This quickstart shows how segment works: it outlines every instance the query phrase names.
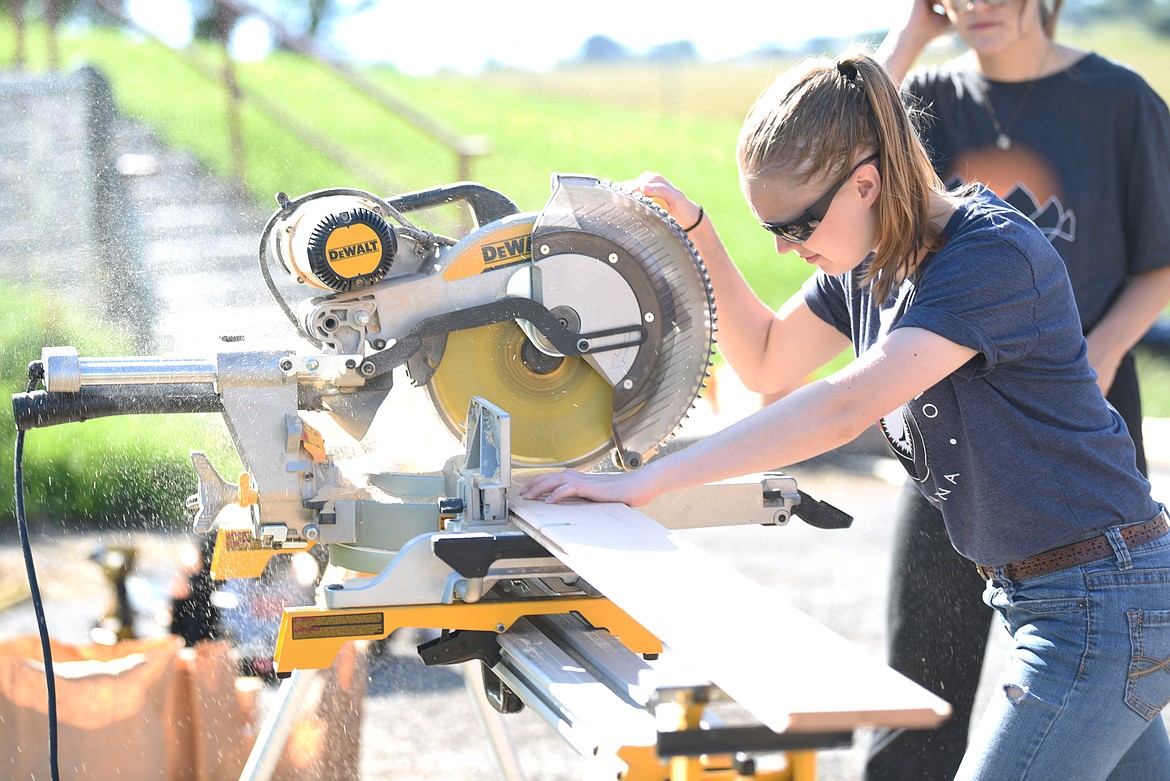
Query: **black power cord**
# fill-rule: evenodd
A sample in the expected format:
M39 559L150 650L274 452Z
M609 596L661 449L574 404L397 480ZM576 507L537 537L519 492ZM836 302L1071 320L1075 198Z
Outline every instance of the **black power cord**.
M49 633L36 574L24 503L23 466L24 429L18 429L15 442L14 465L14 488L17 523L24 561L41 644L46 678L50 777L54 781L59 781L58 756L58 730L55 679ZM28 394L33 391L39 378L43 376L43 369L39 361L29 365Z

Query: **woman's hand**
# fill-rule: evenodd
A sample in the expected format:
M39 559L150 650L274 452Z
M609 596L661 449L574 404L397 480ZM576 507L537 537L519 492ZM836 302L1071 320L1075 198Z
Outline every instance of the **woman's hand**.
M700 207L687 198L683 192L658 173L652 172L645 172L637 178L616 184L620 188L639 193L659 202L679 225L684 227L695 226L699 219Z
M540 475L525 485L520 492L521 498L534 500L543 497L546 502L556 503L568 498L575 497L597 502L615 502L627 504L632 507L646 504L662 492L655 487L645 466L636 471L613 474L584 473L568 470Z
M887 34L874 57L885 66L895 84L901 84L923 50L930 42L951 30L951 22L948 16L938 13L934 10L937 0L902 0L908 3L903 19L892 22Z
M944 13L940 13L934 10L936 5L941 5L941 0L911 0L907 15L906 26L914 35L919 42L924 45L950 31L952 26L949 17Z

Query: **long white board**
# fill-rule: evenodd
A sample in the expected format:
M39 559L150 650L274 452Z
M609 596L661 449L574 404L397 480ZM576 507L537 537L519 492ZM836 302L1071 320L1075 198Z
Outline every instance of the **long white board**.
M733 568L627 505L572 501L556 504L520 499L518 490L511 490L508 499L514 523L546 546L548 550L655 635L691 668L706 677L768 727L777 732L846 731L862 726L924 728L935 727L951 713L948 704L794 607L768 588L753 582Z

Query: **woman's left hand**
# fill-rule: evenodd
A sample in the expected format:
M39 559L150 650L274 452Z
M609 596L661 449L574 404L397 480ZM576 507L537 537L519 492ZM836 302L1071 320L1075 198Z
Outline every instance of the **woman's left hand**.
M682 191L660 174L646 170L638 178L616 183L620 188L640 193L659 202L681 226L697 226L701 214L699 205L690 200Z
M546 502L556 503L568 498L575 497L597 502L615 502L627 504L632 507L646 504L661 493L653 486L653 482L644 467L636 471L617 474L584 473L568 470L540 475L529 482L520 490L520 497L527 499L544 498Z

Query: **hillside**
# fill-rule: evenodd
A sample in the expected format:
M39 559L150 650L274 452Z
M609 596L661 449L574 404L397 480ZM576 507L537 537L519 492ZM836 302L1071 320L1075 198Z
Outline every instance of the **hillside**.
M378 88L456 134L485 140L489 153L473 161L470 177L504 193L524 209L538 210L547 198L550 173L581 172L621 180L651 169L661 171L699 200L718 225L723 239L760 297L776 306L809 275L808 265L775 258L772 238L760 230L740 197L733 156L734 141L745 109L770 80L796 57L777 57L736 62L655 64L645 62L606 67L567 67L540 74L498 70L475 77L448 75L416 79L382 68L362 72ZM280 53L260 62L234 64L242 93L253 98L241 107L243 185L263 210L272 208L275 192L297 194L324 187L356 186L387 195L449 183L459 177L456 158L435 140L390 112L325 66L290 53ZM152 128L166 143L189 151L212 172L227 178L233 173L228 104L222 85L213 79L223 68L222 53L196 46L181 54L149 39L109 29L70 31L59 43L64 69L92 64L108 76L120 111ZM1170 75L1162 65L1170 54L1170 41L1132 23L1061 30L1063 40L1130 64L1164 96L1170 96ZM297 124L343 149L348 163L337 162L292 132ZM11 35L0 40L0 62L7 58ZM931 55L936 60L956 53L941 51Z

